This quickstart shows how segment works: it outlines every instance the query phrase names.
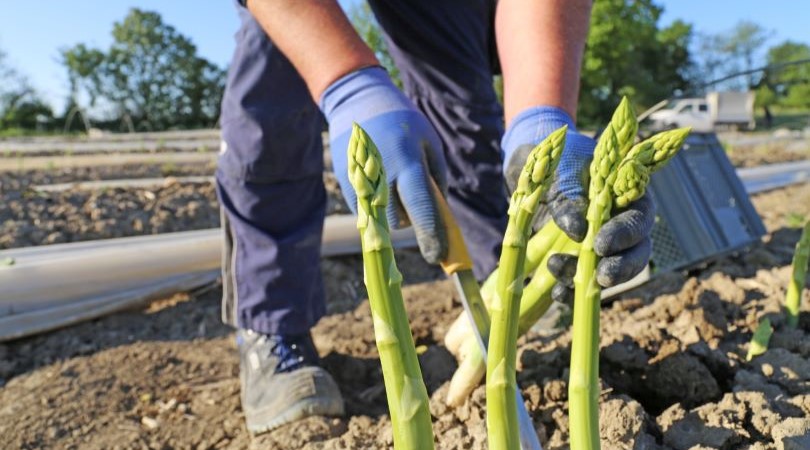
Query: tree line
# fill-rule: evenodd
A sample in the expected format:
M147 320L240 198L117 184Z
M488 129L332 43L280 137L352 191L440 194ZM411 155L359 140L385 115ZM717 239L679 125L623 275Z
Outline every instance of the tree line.
M594 3L582 72L579 119L586 126L604 122L621 97L628 95L640 110L672 96L702 95L705 90L756 89L758 106L810 109L810 63L790 64L795 61L810 60L810 46L806 43L787 41L768 46L773 34L752 21L743 21L727 32L718 34L698 34L691 24L678 20L666 26L659 23L663 9L653 0L599 0ZM192 40L164 21L158 13L133 8L122 21L113 23L111 45L104 50L81 43L60 50L60 61L67 74L69 91L63 112L54 112L49 105L8 62L0 49L0 130L62 130L67 120L78 111L90 116L93 126L119 131L140 131L216 127L227 70L200 56ZM384 37L367 4L360 4L348 13L358 31L397 81L397 70L386 48ZM714 83L730 73L748 71L747 75ZM500 77L495 77L496 92L502 88ZM762 71L752 71L763 64L772 68ZM73 121L72 129L79 129L80 121Z

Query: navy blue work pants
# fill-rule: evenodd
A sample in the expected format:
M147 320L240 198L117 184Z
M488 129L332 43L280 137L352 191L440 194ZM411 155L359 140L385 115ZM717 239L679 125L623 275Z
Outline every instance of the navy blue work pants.
M271 41L245 8L237 5L242 24L236 36L237 46L229 71L221 118L223 148L216 175L225 235L223 320L233 325L269 334L305 334L325 312L323 285L319 262L326 198L322 175L324 169L321 132L325 129L324 119L293 66ZM461 0L434 1L422 0L395 1L371 0L370 5L383 29L388 47L400 72L405 92L432 122L443 142L449 170L449 202L475 262L475 274L482 279L495 267L506 222L507 199L504 187L499 141L503 132L503 113L492 86L495 56L493 33L494 1Z

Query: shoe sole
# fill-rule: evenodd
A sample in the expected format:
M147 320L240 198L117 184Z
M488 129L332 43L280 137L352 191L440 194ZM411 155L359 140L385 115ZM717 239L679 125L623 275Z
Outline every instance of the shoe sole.
M342 401L338 399L308 399L298 402L279 414L275 414L270 417L260 413L246 417L247 427L249 432L256 435L268 432L287 424L312 416L340 416L344 415L344 406Z

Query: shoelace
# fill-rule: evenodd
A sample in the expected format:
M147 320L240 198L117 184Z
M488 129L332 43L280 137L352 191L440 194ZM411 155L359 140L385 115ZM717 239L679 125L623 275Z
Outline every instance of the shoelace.
M279 358L279 362L275 370L276 373L281 373L293 371L305 365L306 361L304 356L303 349L296 343L288 343L281 339L274 339L274 342L270 349L271 354Z

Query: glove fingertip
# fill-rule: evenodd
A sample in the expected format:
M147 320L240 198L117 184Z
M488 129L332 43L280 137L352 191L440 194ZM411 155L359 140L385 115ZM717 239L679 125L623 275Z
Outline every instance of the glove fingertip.
M436 232L427 232L418 228L415 228L415 232L419 249L422 256L429 264L438 264L447 257L448 248L447 248L446 239L443 239L436 236Z
M570 306L572 306L574 302L574 290L560 283L556 283L552 288L551 295L552 300Z
M573 286L573 277L576 271L577 257L569 254L557 253L550 256L547 265L549 272L553 275L555 279L562 281L569 286Z
M553 200L550 206L551 215L557 225L568 237L577 242L582 242L587 232L588 226L585 214L587 207L587 201L581 197L569 198L563 197L559 199Z
M603 258L599 262L597 266L597 282L603 287L611 287L628 281L640 273L648 263L652 252L651 241L648 236L635 246L617 255Z

